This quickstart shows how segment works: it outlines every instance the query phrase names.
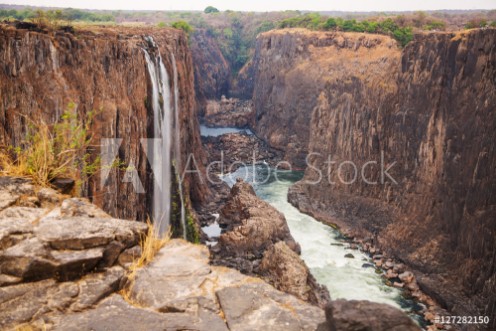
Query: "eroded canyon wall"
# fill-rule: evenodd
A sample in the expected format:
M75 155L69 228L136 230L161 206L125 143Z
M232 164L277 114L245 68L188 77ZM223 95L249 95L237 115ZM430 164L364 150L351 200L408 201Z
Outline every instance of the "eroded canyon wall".
M467 31L456 34L438 33L418 36L401 51L389 37L372 35L316 32L297 30L274 31L263 34L257 40L255 91L256 133L272 145L285 151L286 159L298 167L304 166L306 155L311 154L304 179L290 190L290 200L302 210L322 220L337 223L376 238L382 247L417 270L421 286L442 304L458 315L474 314L495 316L496 278L496 195L496 157L494 143L496 139L496 29ZM355 174L349 160L357 166L357 180L350 184ZM394 181L381 170L381 158L385 169L392 165L388 172ZM312 166L322 171L321 177ZM344 162L340 172L337 167Z
M144 220L150 213L152 179L150 166L140 142L142 138L153 138L153 113L150 100L152 92L143 50L146 45L143 36L152 36L159 48L170 78L170 85L174 87L174 79L172 62L175 57L178 73L180 138L182 149L182 166L186 165L189 153L196 155L198 167L202 168L203 164L198 125L192 62L186 35L182 31L171 29L111 28L100 29L94 28L90 31L78 30L73 34L60 31L49 33L22 30L3 25L0 30L0 144L18 146L25 137L30 121L52 123L57 122L70 103L74 103L81 118L93 110L96 114L91 129L95 146L91 153L96 157L100 152L101 138L122 138L118 156L125 164L134 166L147 193L138 193L130 182L124 181L127 172L113 168L105 185L101 186L99 173L89 181L84 193L90 196L93 201L115 217ZM199 180L192 185L193 175L187 175L184 184L185 191L194 201L199 203L208 196L208 189Z
M207 30L199 29L194 31L191 37L191 51L193 59L195 82L195 90L200 107L199 112L200 116L203 116L206 106L207 101L219 99L223 96L228 96L231 83L231 69L229 63L224 57L218 44L213 36Z
M255 130L260 137L266 140L274 147L285 150L287 160L301 168L305 168L305 159L309 151L311 125L319 119L312 120L312 112L322 100L323 94L339 86L332 103L346 103L361 94L361 98L366 98L368 92L363 89L364 85L376 88L382 94L386 94L396 87L386 83L378 86L377 80L392 76L399 61L399 51L392 39L383 36L362 34L358 35L312 32L300 29L267 32L258 38L254 60L256 79L253 99L256 112ZM351 70L355 71L355 75L347 75ZM380 99L373 102L379 103Z

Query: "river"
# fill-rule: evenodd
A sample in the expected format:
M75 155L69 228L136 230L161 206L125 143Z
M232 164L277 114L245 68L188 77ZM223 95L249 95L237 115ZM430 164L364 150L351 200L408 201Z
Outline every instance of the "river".
M420 323L424 324L417 312L422 307L417 303L403 297L402 291L393 287L386 285L385 281L373 266L373 262L369 256L357 250L351 250L338 230L324 224L301 212L287 201L287 195L289 187L304 176L302 172L286 171L276 171L264 165L239 168L236 172L222 176L223 180L232 186L238 177L252 184L258 196L269 203L285 215L288 224L292 235L301 247L301 256L319 283L325 285L329 290L332 299L365 300L388 304L402 309ZM354 258L346 258L345 254L353 254Z

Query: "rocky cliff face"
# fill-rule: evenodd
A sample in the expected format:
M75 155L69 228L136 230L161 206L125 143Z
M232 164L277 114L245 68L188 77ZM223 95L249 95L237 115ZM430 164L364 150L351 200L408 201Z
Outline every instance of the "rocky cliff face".
M420 287L457 315L495 315L495 259L496 241L494 168L496 163L495 142L496 66L496 30L477 30L454 34L438 34L420 35L401 52L388 37L370 35L322 33L293 30L265 33L257 41L257 68L254 101L256 116L255 132L274 146L285 150L286 158L298 166L303 163L305 155L311 152L310 165L322 171L321 175L313 168L307 168L305 178L290 191L290 200L302 210L324 220L354 228L359 233L372 235L395 256L417 269ZM381 171L381 157L385 168L393 165L388 172L394 181ZM353 182L354 170L347 160L357 165L357 179Z
M207 100L216 100L220 99L222 95L228 96L231 83L231 69L228 62L224 57L220 49L218 44L208 31L199 29L192 34L191 51L193 58L195 81L195 90L200 106L200 110L199 114L202 116L205 110Z
M311 123L316 122L318 118L312 120L312 112L320 100L319 96L327 91L335 94L334 103L345 103L355 97L353 93L361 90L364 85L373 86L386 91L392 87L388 86L378 86L377 81L395 73L390 72L398 63L400 53L394 41L384 36L363 34L353 35L330 33L311 32L306 30L294 29L266 33L258 38L254 63L256 70L256 79L253 99L256 113L255 128L258 135L274 147L285 150L287 160L292 162L295 166L303 168L305 164L304 160L309 150ZM335 90L335 86L340 86L341 90Z
M233 267L247 274L259 275L280 290L294 295L302 300L318 305L323 308L330 300L327 288L318 284L303 260L299 256L301 248L291 235L285 216L264 201L257 197L253 187L241 179L237 179L236 183L232 188L227 201L220 211L219 223L225 230L219 237L217 245L212 248L214 254L213 263Z
M117 156L128 165L134 165L147 193L138 194L131 183L124 181L125 171L112 170L105 185L101 187L98 175L88 183L85 192L93 201L115 217L144 220L149 213L151 201L151 180L150 169L140 142L141 138L153 138L153 112L151 108L151 85L142 48L145 47L144 36L152 36L159 48L173 87L173 55L177 63L178 79L182 156L182 165L186 164L188 154L193 153L197 158L198 167L203 167L203 163L196 111L192 63L185 34L177 30L167 29L138 29L122 28L85 31L78 31L74 34L58 31L50 34L16 29L10 26L1 26L0 31L0 96L0 145L19 145L25 137L29 122L42 120L49 124L58 120L70 102L75 103L81 118L94 109L96 114L91 130L96 147L93 152L95 158L100 152L99 146L102 138L121 138L122 142ZM208 189L198 181L192 186L192 177L187 174L184 185L185 192L189 194L194 202L202 202L208 195Z

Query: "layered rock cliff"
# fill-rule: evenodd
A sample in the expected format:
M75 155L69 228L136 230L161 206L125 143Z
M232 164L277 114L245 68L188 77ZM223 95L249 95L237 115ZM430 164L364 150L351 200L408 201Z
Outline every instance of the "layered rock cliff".
M170 85L174 86L174 70L172 62L176 61L178 76L180 137L182 166L186 165L190 152L196 157L196 164L202 172L203 164L198 126L192 63L186 35L179 30L167 29L135 29L127 28L79 30L74 34L61 31L46 33L18 29L3 25L0 29L0 145L20 145L25 137L30 121L43 121L49 124L56 122L70 103L74 103L81 118L91 111L96 112L91 131L95 148L91 152L95 159L100 153L101 138L115 138L122 139L118 154L119 159L136 171L145 189L146 194L138 193L131 182L123 180L127 172L112 169L106 182L102 187L100 176L93 177L84 189L84 194L115 217L144 220L150 213L152 180L151 171L141 142L142 138L153 138L153 113L150 100L152 88L146 65L143 48L147 46L144 37L151 36L160 50L170 81ZM184 190L194 203L201 203L208 195L208 189L200 179L191 185L193 175L187 174L184 183Z
M200 106L200 117L204 114L208 100L213 100L220 99L222 95L228 96L231 83L231 69L229 63L224 57L214 37L206 30L198 29L192 35L191 51L193 58L195 81L195 90Z
M347 103L346 98L354 98L353 92L360 91L364 84L388 91L391 86L379 86L378 81L384 80L384 76L395 74L390 72L398 63L400 53L394 41L386 36L361 34L352 36L344 34L312 32L298 29L265 33L258 38L254 63L256 70L256 79L253 97L256 114L255 129L258 135L274 147L285 150L287 160L291 161L295 166L303 168L305 164L305 158L309 150L308 144L310 140L311 124L319 119L312 120L312 111L318 104L320 94L329 91L335 91L336 95L332 102ZM335 85L342 86L341 91L334 90ZM347 75L351 70L356 71L356 75Z
M384 249L416 269L421 288L457 315L489 315L495 320L496 210L494 169L496 162L494 146L496 115L494 108L496 104L496 33L495 29L450 33L419 35L401 51L391 38L383 36L286 30L265 33L257 39L255 92L256 133L273 146L284 150L288 160L298 167L305 166L305 156L310 154L306 177L290 191L290 200L302 210L322 220L353 228L358 233L375 237ZM350 162L357 166L355 181L355 172Z

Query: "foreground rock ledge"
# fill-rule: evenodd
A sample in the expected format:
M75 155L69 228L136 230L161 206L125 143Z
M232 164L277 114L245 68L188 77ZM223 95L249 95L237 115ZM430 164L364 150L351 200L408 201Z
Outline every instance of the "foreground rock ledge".
M414 330L418 329L406 315L392 307L366 302L345 302L347 309L341 309L333 303L326 313L322 309L276 289L261 279L244 275L234 269L209 265L210 257L207 247L173 239L159 251L152 262L138 271L133 282L127 281L126 292L121 291L127 279L126 274L130 261L139 254L138 238L146 232L147 226L141 223L114 219L84 199L67 199L50 189L44 189L42 193L28 181L12 178L0 178L0 195L10 201L0 207L0 330L18 330L22 327L31 330L74 330L83 331L130 330L248 330L353 330L349 326L374 325L370 330L383 330L383 326L401 326L401 330ZM264 265L288 255L299 257L281 240L267 253ZM274 272L268 271L274 282L285 275L286 266ZM289 283L290 287L283 290L290 292L295 284ZM382 321L382 316L386 316L389 321ZM126 300L120 293L127 293Z

